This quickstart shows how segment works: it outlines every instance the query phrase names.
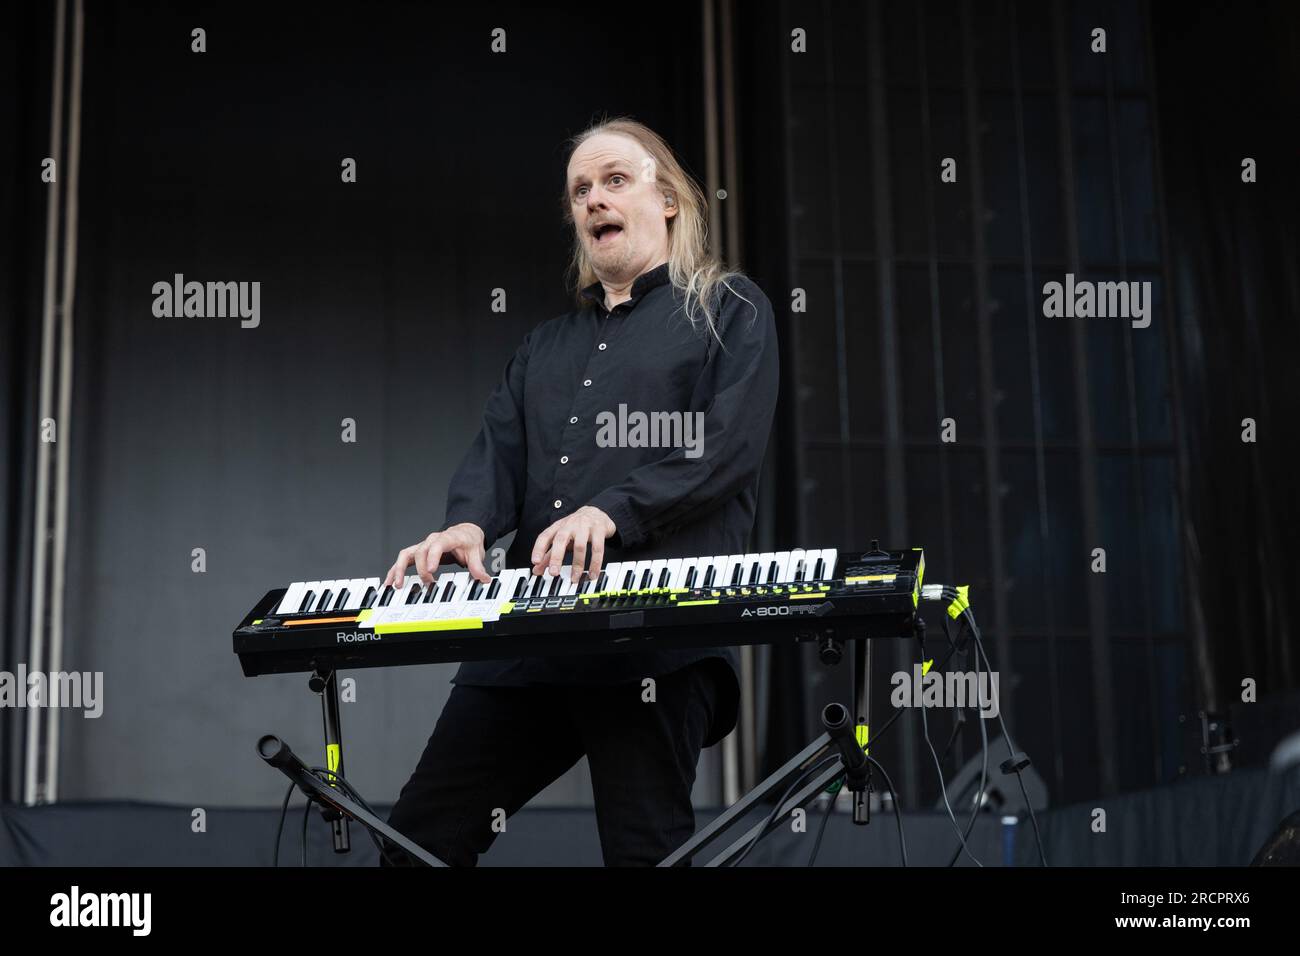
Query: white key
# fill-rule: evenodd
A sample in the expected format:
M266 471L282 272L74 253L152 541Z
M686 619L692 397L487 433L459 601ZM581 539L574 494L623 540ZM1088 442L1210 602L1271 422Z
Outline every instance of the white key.
M390 605L398 602L398 596L403 587L400 581L394 588L394 592L389 601ZM380 603L383 598L387 588L380 588L373 605L376 609L380 607Z
M650 588L655 589L660 587L660 579L668 566L668 561L665 559L653 560L650 569L651 573Z
M646 573L651 571L654 564L654 560L644 560L636 563L634 570L634 575L631 587L634 590L639 591L645 588L652 587L653 583L643 583Z
M500 596L507 601L523 600L523 594L516 595L516 590L522 587L526 588L528 580L531 576L531 568L516 568L506 571L510 576L509 589L503 588Z
M449 603L453 603L464 601L473 580L467 571L454 572L453 579L453 590L452 597Z
M789 551L784 551L775 553L774 559L777 564L777 571L775 579L772 584L780 584L786 580L790 555Z
M274 612L281 615L296 612L298 607L305 593L306 582L295 582L289 586Z
M715 575L715 586L722 587L731 587L736 572L740 567L743 559L743 555L737 554L727 556L723 569Z
M558 598L564 596L566 589L571 585L572 565L563 565L560 570L559 574L553 578L553 583L557 578L560 584L554 594L551 594L551 586L547 586L546 593L548 597Z
M787 570L788 574L785 583L793 583L796 579L796 575L800 572L800 567L805 558L805 553L804 549L792 549Z
M678 558L669 560L669 569L670 573L668 587L671 589L678 589L683 587L682 582L684 578L690 558Z
M822 559L825 566L823 576L825 580L834 580L837 560L837 549L824 549L822 553Z
M540 577L533 574L530 568L525 568L525 573L522 578L523 584L522 592L519 597L521 601L530 599L533 595L533 591Z
M808 582L819 580L816 576L816 569L821 553L821 549L808 549L805 554L805 581Z
M505 569L498 575L499 585L496 597L492 600L498 605L511 601L515 585L519 576L523 573L523 569Z
M308 605L303 611L314 613L319 613L319 605L322 597L326 589L332 590L335 582L329 579L324 579L318 583L318 586L312 589L314 593Z
M534 577L531 572L531 567L517 568L517 575L514 582L511 587L511 600L523 601L528 597ZM516 590L520 591L518 597L513 597Z
M312 596L310 605L301 609L304 612L311 610L320 596L322 581L318 580L306 582L304 592L300 597L305 599L307 592L311 592ZM292 611L297 611L300 609L296 607Z
M375 591L374 596L371 601L370 607L374 606L382 590L380 586L383 578L373 577L365 579L365 586L361 588L361 593L356 596L356 609L360 610L363 606L363 602L367 591L373 587Z
M332 612L336 610L341 613L343 608L339 607L339 601L345 591L349 592L347 600L351 600L351 592L352 586L355 582L355 579L339 579L331 589L332 593L327 610Z
M361 596L358 591L364 592L363 583L365 579L359 578L353 578L343 583L343 590L348 592L347 597L343 604L336 609L340 611L345 611L359 607ZM331 601L331 609L336 608L341 592Z
M700 587L704 568L708 558L697 556L683 559L680 572L681 577L679 587L684 588L688 587L686 582L692 570L695 572L689 587Z
M552 575L548 567L543 571L542 578L542 586L536 597L543 598L550 596L550 591L552 584L556 576Z
M573 580L572 573L572 565L566 567L562 570L563 582L558 596L565 597L575 595L581 585L583 578L579 577L577 581Z
M328 605L321 610L333 612L344 591L349 590L352 579L341 579L330 584L329 589L331 594Z
M717 588L724 587L726 580L723 575L730 561L730 555L714 555L710 562L710 566L714 571L712 583L708 586L712 588ZM707 578L707 568L705 575Z
M606 582L604 590L609 591L617 589L621 573L622 562L611 562L602 568L602 574L606 576ZM596 586L599 582L598 578L590 589L590 593L596 593Z
M401 591L393 596L393 603L407 604L413 588L422 596L425 585L419 578L418 575L411 575L405 579L404 585Z

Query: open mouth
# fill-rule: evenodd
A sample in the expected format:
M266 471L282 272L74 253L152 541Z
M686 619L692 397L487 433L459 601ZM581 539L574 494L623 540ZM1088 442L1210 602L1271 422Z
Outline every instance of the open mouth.
M592 233L597 244L601 244L609 242L621 235L623 231L621 227L614 224L606 223L595 228Z

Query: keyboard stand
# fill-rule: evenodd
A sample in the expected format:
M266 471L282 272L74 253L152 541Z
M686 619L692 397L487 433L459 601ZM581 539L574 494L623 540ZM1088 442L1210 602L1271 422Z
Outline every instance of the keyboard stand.
M724 866L745 852L748 846L769 834L796 808L811 802L840 776L847 776L846 784L853 796L853 823L860 825L870 824L871 764L865 760L870 720L870 695L873 639L857 638L852 641L854 656L853 692L856 716L850 727L849 710L837 703L828 704L821 715L826 731L660 863L662 867L686 865L707 847L719 840L727 829L757 806L786 792L790 779L798 777L828 758L835 757L835 762L821 770L786 799L772 819L772 829L764 830L767 817L756 823L705 865L711 867ZM842 658L842 643L835 638L822 641L820 657L824 663L834 665ZM898 636L923 638L926 624L919 615L914 616L911 630ZM896 805L893 812L902 812Z
M350 852L350 836L349 821L355 821L402 850L413 859L432 867L446 866L441 861L411 841L346 795L335 783L328 783L315 773L278 738L268 735L259 740L258 752L269 764L285 773L309 799L317 803L323 818L332 825L334 850L337 854ZM309 688L321 696L327 763L326 769L342 778L344 774L341 739L341 727L337 675L332 669L318 668L309 679Z

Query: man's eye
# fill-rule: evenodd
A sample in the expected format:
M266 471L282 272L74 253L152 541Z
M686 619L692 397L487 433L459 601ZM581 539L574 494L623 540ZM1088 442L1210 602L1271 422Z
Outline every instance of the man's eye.
M611 184L616 180L621 182L626 180L621 174L616 174L611 177Z

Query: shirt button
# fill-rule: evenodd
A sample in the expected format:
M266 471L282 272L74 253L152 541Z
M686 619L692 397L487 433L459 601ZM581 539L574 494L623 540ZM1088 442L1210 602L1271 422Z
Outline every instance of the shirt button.
M584 381L584 387L590 387L592 383L593 382L589 379L588 379Z
M568 456L562 456L560 460L561 464L567 464L569 460Z
M600 343L598 347L600 351L601 350L606 350L607 346L606 343Z
M554 501L554 508L558 509L562 507L562 502L559 498Z
M570 418L570 424L575 424L578 422L578 418L575 416Z

